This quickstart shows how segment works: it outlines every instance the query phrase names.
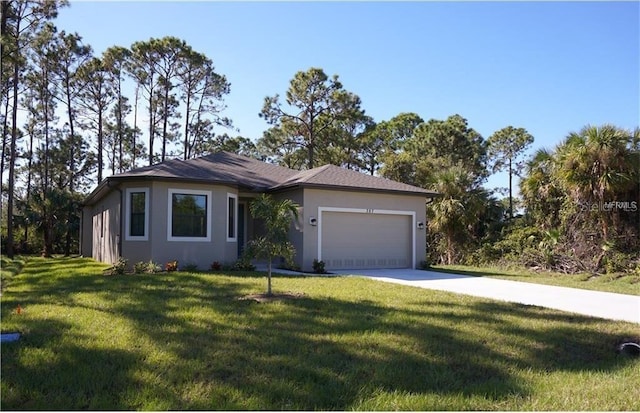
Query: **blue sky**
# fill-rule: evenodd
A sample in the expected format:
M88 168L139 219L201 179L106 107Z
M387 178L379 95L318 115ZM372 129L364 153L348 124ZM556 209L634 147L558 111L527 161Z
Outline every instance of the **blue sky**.
M170 35L181 38L214 61L218 72L225 75L232 84L225 114L231 118L242 136L257 139L268 126L258 115L265 96L285 93L290 80L297 71L319 66L329 75L337 74L346 89L361 96L363 109L377 121L387 120L402 112L415 112L425 119L442 119L457 113L468 119L469 125L486 137L508 125L526 128L536 138L532 150L542 147L553 148L569 133L589 124L611 123L624 128L635 128L640 122L640 2L238 2L71 2L71 6L61 10L55 23L59 29L79 33L98 55L112 45L129 46L135 41ZM489 180L487 187L506 186L506 176L498 175Z

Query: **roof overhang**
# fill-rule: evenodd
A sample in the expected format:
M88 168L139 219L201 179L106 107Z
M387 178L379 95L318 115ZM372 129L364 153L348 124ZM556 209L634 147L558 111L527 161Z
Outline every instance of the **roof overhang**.
M266 191L266 188L255 188L237 183L232 181L213 181L204 179L175 177L163 177L144 175L142 176L119 176L109 177L103 180L85 199L82 205L87 206L94 204L105 196L115 188L126 182L174 182L200 184L227 186L241 189L246 192L254 192L258 193Z
M441 194L427 190L421 191L406 191L375 188L352 187L336 185L327 185L303 183L297 183L295 184L273 187L264 191L270 193L275 193L302 188L332 190L350 192L357 192L378 193L413 196L420 196L431 199L441 196Z

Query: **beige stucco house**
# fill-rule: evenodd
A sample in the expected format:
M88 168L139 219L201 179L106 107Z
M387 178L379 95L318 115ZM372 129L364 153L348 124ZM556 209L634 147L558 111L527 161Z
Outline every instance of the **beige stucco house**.
M181 264L194 264L205 271L213 262L234 263L249 239L261 232L260 222L250 217L249 202L261 193L268 193L277 198L290 198L299 205L299 219L291 226L290 239L296 249L295 263L305 270L311 270L314 259L323 260L326 270L374 268L414 268L426 255L425 214L426 202L436 195L424 189L330 165L303 171L298 171L227 152L221 152L191 160L173 160L115 175L104 180L86 199L82 213L81 253L102 262L115 263L120 256L132 263L151 260L162 264L176 259Z

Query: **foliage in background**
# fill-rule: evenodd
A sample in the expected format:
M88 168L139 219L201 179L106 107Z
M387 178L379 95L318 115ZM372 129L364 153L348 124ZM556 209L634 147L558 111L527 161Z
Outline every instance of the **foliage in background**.
M545 255L538 265L548 268L568 272L584 271L602 272L633 271L640 259L640 130L629 131L610 125L586 126L578 132L573 132L553 151L538 151L527 165L526 173L521 182L526 222L530 225L542 229L548 238L552 235L553 243L540 244Z
M266 132L259 143L274 159L291 168L298 169L309 169L329 163L354 167L359 147L359 136L371 121L360 107L361 103L359 96L345 90L337 75L329 78L321 68L311 68L306 71L300 71L295 74L286 92L285 107L278 94L266 98L260 115L273 127Z
M508 214L511 219L514 215L513 200L513 176L520 176L523 166L521 158L524 152L534 141L534 137L527 132L524 128L516 128L509 126L497 131L487 139L488 155L491 160L492 166L492 172L507 171L509 176L508 185L509 205Z
M113 174L131 169L141 164L146 153L150 165L176 155L188 159L216 149L214 127L230 128L231 120L223 116L225 95L229 93L229 84L224 75L216 73L212 60L194 50L183 40L169 36L134 42L130 48L113 46L97 57L79 34L61 31L52 23L59 9L69 4L65 1L13 0L2 2L2 93L0 97L0 118L2 122L2 155L0 169L0 181L8 183L2 203L7 212L3 227L2 247L10 257L17 251L26 252L38 250L47 257L54 253L70 254L78 251L79 201L102 179L105 169ZM148 132L148 151L138 125L138 107L147 102ZM123 96L125 82L135 83L135 96ZM18 112L24 112L26 119L18 118ZM8 169L8 180L3 174Z
M485 140L461 115L426 120L416 113L405 112L377 123L365 113L360 98L343 87L337 75L330 77L317 67L295 73L284 96L267 96L260 114L271 126L258 141L217 131L232 128L232 121L223 115L230 86L225 75L217 73L212 59L195 50L183 40L170 36L134 42L130 47L112 46L98 57L80 34L61 31L53 24L58 11L69 5L67 1L3 0L0 117L2 125L0 246L9 257L17 253L71 254L79 251L80 203L105 172L114 174L173 157L187 159L223 149L298 169L329 163L442 192L428 207L427 255L431 264L506 262L561 271L620 272L636 270L640 257L640 128L630 132L612 125L587 126L569 135L554 150L538 150L524 166L519 157L534 139L524 129L506 126ZM491 172L508 169L510 185L514 176L520 176L520 200L509 191L508 205L482 187ZM529 231L534 238L530 240L517 238Z

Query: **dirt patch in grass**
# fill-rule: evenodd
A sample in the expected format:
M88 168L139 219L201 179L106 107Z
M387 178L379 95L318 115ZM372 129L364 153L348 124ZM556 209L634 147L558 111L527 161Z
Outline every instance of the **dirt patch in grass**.
M252 300L261 303L277 301L298 299L304 297L305 295L304 293L294 292L286 292L282 293L274 293L269 295L265 293L255 294L250 294L239 298L239 300Z

